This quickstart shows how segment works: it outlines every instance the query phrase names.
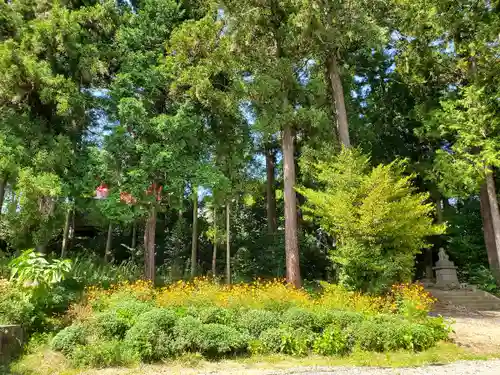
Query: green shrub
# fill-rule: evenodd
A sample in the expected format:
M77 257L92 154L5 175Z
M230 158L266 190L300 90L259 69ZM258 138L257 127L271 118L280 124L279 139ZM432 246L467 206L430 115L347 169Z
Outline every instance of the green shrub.
M250 339L248 343L248 350L251 356L252 355L266 354L270 352L269 351L265 349L261 340L259 339Z
M321 335L314 341L313 346L313 351L318 354L327 356L334 355L342 355L347 353L351 348L350 336L349 332L340 328L336 325L331 325L325 329Z
M426 244L428 236L442 234L447 226L434 224L433 214L434 208L428 198L428 193L418 192L412 183L412 176L405 173L405 161L396 160L387 165L380 165L373 168L369 158L356 149L344 149L341 153L325 161L313 162L304 168L310 172L320 189L297 188L298 192L306 198L306 203L302 207L305 213L314 218L333 237L339 240L331 257L337 270L340 284L350 289L377 292L385 291L395 283L407 280L412 276L414 265L414 258ZM302 163L307 163L308 159L303 159Z
M386 325L397 324L405 321L401 316L393 314L378 314L376 315L370 316L368 320L372 322L374 322L381 325Z
M199 319L202 323L207 324L213 323L217 324L232 325L235 320L235 314L233 310L231 310L215 306L200 309L198 308L194 308L190 309L189 314Z
M34 295L33 301L36 309L43 311L48 314L62 314L67 310L70 304L76 302L80 296L80 291L71 287L77 287L71 284L67 279L59 284L53 285L47 293L39 294Z
M139 317L137 322L127 333L124 341L124 345L139 356L144 361L150 361L162 359L173 354L173 343L172 334L173 328L178 318L174 311L166 309L157 308L143 314Z
M284 325L294 329L303 328L310 330L314 330L319 328L320 322L317 316L313 312L303 309L294 307L287 310L282 317L282 321Z
M366 317L361 313L351 311L331 310L325 310L318 313L317 318L321 327L325 327L331 325L337 326L341 329L345 329L349 327L359 325Z
M151 309L151 305L142 301L134 300L127 300L113 306L112 308L103 312L97 314L92 321L91 324L95 329L97 334L108 339L119 338L117 339L123 338L128 330L134 325L141 314Z
M135 326L138 326L147 322L150 325L156 325L157 329L167 333L171 333L178 319L179 319L175 311L168 309L160 308L156 308L143 314L139 317L138 322Z
M86 342L87 332L86 328L82 325L78 324L74 324L62 330L52 339L51 346L53 350L59 351L67 355L72 352L76 345L84 345Z
M199 351L208 357L218 357L222 355L233 353L242 353L246 351L248 345L249 337L235 329L235 328L218 324L206 324L202 326L201 336L199 338Z
M294 329L286 328L282 330L281 342L282 344L281 349L283 353L292 355L297 356L303 356L307 355L312 348L312 345L316 339L316 335L312 331L305 328L300 328Z
M356 342L359 347L364 350L372 351L376 351L383 352L386 346L385 339L385 329L392 329L393 325L392 324L385 328L383 325L371 320L368 321L365 321L359 325L356 331Z
M272 311L262 310L248 310L250 311L243 312L240 316L237 323L237 327L242 330L246 330L252 337L258 338L262 332L270 328L277 328L280 323L280 318L278 314Z
M198 347L198 338L200 337L202 329L202 324L200 320L191 316L187 316L178 320L174 328L173 333L175 340L174 346L175 350L179 353L186 352L196 352Z
M137 360L133 353L129 352L120 340L112 340L110 341L98 341L89 345L81 346L82 345L76 346L70 357L72 365L76 367L90 367L101 368L115 366L121 366L131 364Z
M422 324L426 325L432 332L433 336L435 337L436 341L447 340L449 337L449 335L452 331L452 329L449 322L445 320L442 316L437 317L429 317L424 320Z
M269 328L261 333L259 340L263 352L273 353L277 353L281 352L282 344L282 339L283 328ZM256 347L259 351L259 343L257 343Z
M422 324L414 323L410 325L411 345L412 349L416 351L420 351L428 349L435 345L438 340L437 336L434 335L434 331L428 326Z
M414 349L412 331L412 324L405 321L401 321L397 323L379 324L383 333L384 348L382 349L385 351L395 351L401 349L409 350Z
M391 351L401 349L413 349L411 330L411 324L408 322L397 318L391 319L385 316L381 317L376 317L361 323L356 331L357 344L363 349L365 350L381 352L386 351Z
M123 338L128 330L131 326L131 322L124 319L121 316L117 315L115 311L104 311L106 312L99 313L95 315L90 323L91 325L99 336L108 339L119 338Z
M253 350L259 350L270 353L281 353L299 356L306 355L310 350L315 339L315 334L311 331L304 328L293 329L289 327L282 327L280 328L271 328L261 333L259 340L260 348L253 348Z
M0 324L22 324L25 326L29 326L35 319L36 313L34 304L31 301L30 295L26 293L18 286L4 279L0 279Z
M42 289L49 290L52 285L64 280L67 275L71 270L72 266L72 261L68 259L57 259L47 260L44 254L36 252L32 249L23 251L18 257L12 259L9 264L11 271L11 279L21 284L31 283L33 289Z
M232 327L219 324L202 324L200 320L189 316L179 320L174 329L174 334L175 340L174 347L177 353L192 352L199 352L208 357L218 357L222 355L233 353L240 353L246 351L249 338Z
M152 308L152 304L134 299L129 299L117 302L112 305L112 310L116 312L117 315L125 321L130 322L132 326L136 321L139 316Z
M393 351L401 349L420 351L427 349L433 346L440 340L447 337L445 322L439 318L435 320L429 319L423 323L417 323L401 319L400 317L388 315L380 315L365 321L355 330L356 342L362 349L366 350L382 352L383 351Z

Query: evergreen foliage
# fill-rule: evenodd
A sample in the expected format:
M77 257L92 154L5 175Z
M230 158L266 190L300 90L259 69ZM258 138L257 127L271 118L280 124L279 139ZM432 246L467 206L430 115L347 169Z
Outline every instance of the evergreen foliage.
M359 289L372 292L386 289L397 282L410 280L415 255L426 245L427 236L442 234L446 228L442 225L434 225L432 215L433 206L427 202L429 194L416 192L411 183L412 176L403 176L404 162L396 161L388 165L381 165L372 169L369 165L369 159L355 150L344 150L330 161L315 163L313 167L312 178L321 190L302 188L298 190L306 199L304 210L318 221L321 227L335 239L336 247L331 251L332 259L339 269L339 283L353 289Z

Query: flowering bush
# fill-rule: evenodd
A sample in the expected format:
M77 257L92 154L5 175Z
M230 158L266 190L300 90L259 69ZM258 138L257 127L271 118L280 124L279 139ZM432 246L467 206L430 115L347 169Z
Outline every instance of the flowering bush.
M391 294L393 299L392 308L395 312L409 318L422 318L426 317L436 301L437 301L430 293L425 290L422 284L416 283L407 283L403 284L394 285L391 290Z
M194 306L208 306L213 305L228 308L238 308L261 309L279 311L283 311L293 306L306 306L312 304L312 298L307 292L293 288L280 279L264 282L258 279L252 283L238 284L230 286L216 284L207 278L199 278L189 282L180 281L164 288L160 289L157 293L156 300L159 305L165 307Z
M208 358L271 352L302 356L314 352L324 355L345 355L355 347L378 351L403 349L412 350L423 350L446 338L450 332L443 318L425 317L425 313L431 307L433 300L417 283L394 286L392 293L385 297L375 297L352 292L324 282L322 291L314 295L288 286L283 280L257 281L249 284L219 285L206 278L199 278L188 282L181 281L156 290L149 281L140 281L132 283L125 281L105 289L98 287L87 287L84 300L70 309L75 326L83 327L88 337L78 339L91 344L93 349L86 354L79 344L65 354L76 363L103 366L122 363L124 358L145 361L155 361L196 352Z
M317 301L318 305L334 310L345 310L369 313L386 312L389 308L388 298L372 296L358 292L349 291L338 285L321 282L323 292Z
M348 311L368 314L387 313L394 313L403 315L409 318L418 318L425 317L432 307L436 300L421 284L413 283L394 285L387 296L372 296L347 290L338 285L321 282L322 291L316 295L312 295L304 290L291 287L281 279L275 279L268 281L257 280L251 283L245 283L228 286L218 284L205 277L201 277L190 281L180 281L156 290L150 282L141 280L134 282L125 281L112 285L107 289L95 286L86 288L84 303L71 307L70 311L74 314L73 319L78 319L79 311L83 314L87 314L89 309L84 306L90 306L91 310L102 311L125 299L132 297L139 300L153 303L160 307L171 308L203 308L216 307L228 309L250 309L283 312L293 308L301 308L317 311Z
M125 281L112 285L108 288L104 288L97 286L90 286L85 289L85 303L91 306L95 310L103 310L126 299L130 299L131 298L146 302L147 301L152 301L157 293L153 287L151 281L138 280L134 282Z

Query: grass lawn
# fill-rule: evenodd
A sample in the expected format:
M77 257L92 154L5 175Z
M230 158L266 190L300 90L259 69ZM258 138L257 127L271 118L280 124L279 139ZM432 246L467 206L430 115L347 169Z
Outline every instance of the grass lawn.
M342 366L414 367L429 364L444 364L460 360L484 360L500 357L500 353L484 355L470 352L451 343L440 343L434 348L418 353L404 351L389 353L355 352L348 356L342 357L329 357L311 356L300 358L281 355L263 356L255 356L231 360L215 361L207 361L197 355L186 355L174 361L151 365L142 365L130 368L86 369L71 369L64 356L47 348L42 348L35 353L25 355L21 360L11 366L11 375L142 375L178 374L187 375L196 374L201 371L206 372L230 373L234 372L243 373L247 375L255 375L267 370L281 370L291 368L315 366L329 367Z

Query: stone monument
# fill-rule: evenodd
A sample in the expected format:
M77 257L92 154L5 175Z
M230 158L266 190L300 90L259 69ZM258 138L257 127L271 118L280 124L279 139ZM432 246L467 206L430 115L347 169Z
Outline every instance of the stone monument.
M434 268L436 275L436 282L435 286L437 287L449 289L459 288L460 284L457 275L457 268L452 261L450 261L448 256L443 248L440 248L438 253L439 259L436 263Z

